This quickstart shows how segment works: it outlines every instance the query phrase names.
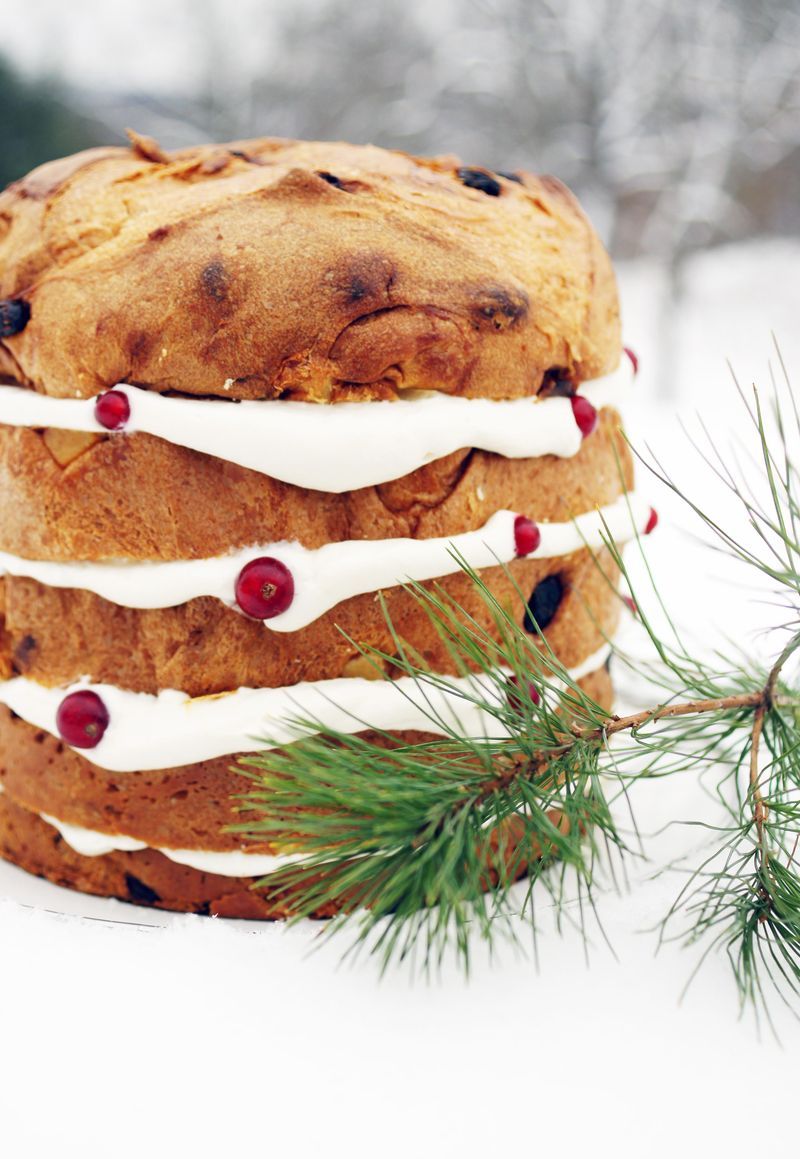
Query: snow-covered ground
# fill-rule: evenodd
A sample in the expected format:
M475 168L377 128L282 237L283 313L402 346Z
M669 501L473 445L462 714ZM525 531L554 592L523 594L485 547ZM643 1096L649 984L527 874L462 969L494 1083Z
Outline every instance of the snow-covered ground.
M772 371L782 381L776 341L789 375L800 389L800 241L784 240L718 249L695 257L686 269L684 293L670 327L662 322L669 308L665 280L656 268L643 262L619 268L625 342L641 354L640 372L626 416L630 437L638 450L653 452L693 499L739 528L742 522L736 503L721 490L691 444L685 428L702 442L701 421L721 454L731 461L731 447L738 440L755 451L754 431L732 377L749 393L754 383L765 397L769 391ZM700 524L678 500L640 468L639 485L648 490L663 519L659 532L648 544L648 552L671 607L682 624L699 627L701 637L711 645L715 628L742 637L770 622L770 612L722 581L731 568L692 542Z
M800 239L780 239L721 248L701 253L687 262L683 295L678 308L677 343L674 352L674 395L664 400L685 409L699 407L725 399L730 381L726 361L730 361L742 382L764 382L768 359L775 357L770 335L774 332L790 365L793 361L800 378ZM642 369L636 386L649 407L655 392L661 339L661 321L666 297L665 278L654 265L645 261L619 264L617 269L621 292L625 339L642 351Z
M236 1153L373 1157L409 1156L470 1159L507 1152L605 1156L741 1155L765 1144L774 1154L791 1153L769 1110L797 1093L790 1053L797 1044L797 1026L776 1009L785 1053L768 1038L759 1045L751 1022L738 1023L729 968L720 957L709 962L682 1007L676 1001L691 964L685 952L670 946L655 959L652 929L675 894L675 879L647 880L654 868L697 844L698 831L675 828L648 844L653 864L633 867L631 892L600 898L601 914L619 960L598 945L587 970L577 938L545 936L539 973L526 961L477 962L471 984L448 972L440 984L412 986L396 973L379 985L370 967L336 971L336 945L308 958L310 931L141 914L118 903L86 899L34 881L7 866L0 873L0 977L4 998L0 1085L5 1138L27 1142L14 1153L94 1156L165 1154L179 1121L183 1152L198 1156ZM642 369L629 415L634 442L647 443L691 486L712 495L676 421L700 409L721 445L744 424L725 360L730 359L743 381L766 382L773 330L800 384L800 244L784 242L717 251L692 261L676 326L670 391L658 390L664 296L658 273L644 264L621 269L626 341L641 354ZM679 619L707 647L718 630L767 647L752 635L764 609L726 582L726 570L680 532L687 514L641 473L663 520L648 546L660 584ZM688 779L640 786L635 802L642 830L654 833L669 818L711 817L713 806Z
M669 303L664 277L645 263L620 268L625 341L641 353L641 370L626 417L633 445L647 457L657 458L686 494L743 542L765 551L749 530L738 502L716 480L691 441L718 450L724 463L736 471L736 458L744 465L749 487L765 497L765 485L759 480L757 435L733 379L750 398L755 384L768 407L772 377L785 384L776 342L789 377L800 391L800 242L786 240L725 248L698 255L686 269L684 292L670 329L662 323ZM781 625L782 610L774 606L769 583L760 574L702 545L712 537L679 498L640 466L637 485L649 494L661 517L658 532L646 543L647 557L668 610L695 654L710 658L717 647L730 654L729 640L755 662L771 662L786 639L773 630ZM686 825L661 829L670 820L722 822L722 810L690 775L635 787L631 797L650 861L634 874L638 896L656 920L655 905L668 902L680 883L673 875L647 885L652 871L685 856L691 867L698 865L705 834ZM648 613L668 631L652 596L645 568L632 547L627 557ZM652 692L617 672L623 700L633 708L653 702ZM640 631L630 620L622 630L626 648L647 653ZM730 1000L731 986L721 959L708 968ZM790 442L800 465L800 439L796 431ZM754 453L749 464L743 447Z

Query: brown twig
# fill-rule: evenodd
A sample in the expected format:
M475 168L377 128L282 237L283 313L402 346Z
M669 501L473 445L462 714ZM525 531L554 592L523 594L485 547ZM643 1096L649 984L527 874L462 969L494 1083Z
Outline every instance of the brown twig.
M761 715L762 723L768 695L772 704L772 693L767 693L768 684L764 689L748 693L669 704L624 716L612 715L601 726L586 728L574 722L570 725L571 739L562 745L551 748L536 767L540 769L547 766L552 758L567 752L577 740L587 741L600 740L623 731L634 731L645 724L662 719L687 715L696 715L713 711L756 708ZM482 791L487 794L511 782L520 775L521 765L513 760L509 767L485 785ZM762 802L761 811L763 815L765 808Z
M768 815L768 807L761 792L758 763L759 747L768 710L777 705L799 703L795 697L780 697L775 694L780 673L787 660L800 645L799 632L780 654L761 689L752 692L668 704L624 716L614 715L607 718L602 725L588 728L573 721L569 727L571 740L549 750L543 760L535 765L539 772L555 757L567 752L578 741L599 741L624 731L634 732L646 724L664 719L711 712L741 709L754 709L749 770L749 791L753 806L753 815L763 866L767 863L768 856L764 838L764 828ZM482 787L481 795L486 795L508 784L521 774L521 766L513 760L509 767Z
M767 706L763 700L757 708L754 717L751 735L751 744L749 777L750 791L754 808L754 817L759 845L762 851L762 858L766 860L766 853L763 843L763 829L767 814L767 809L760 789L758 760L759 748Z
M751 744L749 778L750 793L753 805L758 844L761 851L762 866L767 866L768 854L764 839L764 826L769 812L761 791L758 758L765 717L768 710L775 702L775 691L780 673L785 663L798 646L798 636L795 636L781 653L770 672L763 690L761 701L755 713L751 735Z
M755 714L752 727L749 777L750 793L753 802L754 818L763 867L767 865L768 853L764 839L764 826L768 816L768 808L761 793L758 759L760 745L766 713L776 702L775 691L780 674L787 660L800 645L800 634L796 634L784 648L770 671Z
M788 642L775 662L762 689L751 693L671 704L622 717L616 715L609 718L602 727L587 729L572 725L574 739L598 740L622 731L633 731L650 722L677 716L702 714L706 712L744 708L755 708L751 735L751 745L749 771L749 789L753 807L753 815L763 865L767 864L768 854L764 839L764 827L768 817L768 807L761 792L758 757L765 719L769 709L781 701L775 694L780 673L789 658L800 646L800 632Z
M755 692L670 704L621 717L617 715L611 716L602 726L591 729L583 729L575 725L572 731L576 738L585 740L598 739L623 731L633 731L650 722L677 716L702 714L706 712L742 708L754 708L763 704L765 699L765 690Z

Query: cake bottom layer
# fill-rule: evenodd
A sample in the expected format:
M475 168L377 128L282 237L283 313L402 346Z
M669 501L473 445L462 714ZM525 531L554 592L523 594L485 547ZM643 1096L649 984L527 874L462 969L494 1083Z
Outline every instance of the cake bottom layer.
M115 852L96 857L81 856L70 847L57 830L36 814L15 803L8 795L0 795L0 857L35 875L58 885L84 893L121 900L144 906L179 912L258 920L276 920L289 916L288 906L269 903L253 889L254 878L233 878L201 872L175 863L157 851L148 849L132 853ZM333 915L320 911L319 918Z
M181 798L181 808L176 809L174 776L183 770L165 770L164 792L158 801L158 774L105 774L54 739L32 728L5 710L3 725L6 734L0 779L0 857L58 885L86 893L113 898L160 909L253 920L275 920L291 916L290 899L268 900L254 888L257 877L233 877L199 870L176 862L155 848L83 856L74 850L60 832L40 816L43 812L61 821L149 840L158 806L170 837L164 844L176 849L188 847L187 833L196 834L191 844L218 851L241 848L234 836L209 832L203 789L204 771L210 776L206 788L214 802L211 812L220 827L238 820L229 793L242 792L242 780L231 767L236 757L218 761L188 767L184 773L192 778L194 792ZM582 678L579 684L601 705L610 708L613 689L605 667ZM204 821L175 830L176 810L188 822L193 800ZM151 823L144 824L136 791L141 784ZM104 823L93 825L88 815L104 816ZM333 908L314 915L320 918L333 916ZM198 830L206 830L205 840L197 841ZM109 796L114 799L113 812L107 808ZM59 776L60 766L67 776Z

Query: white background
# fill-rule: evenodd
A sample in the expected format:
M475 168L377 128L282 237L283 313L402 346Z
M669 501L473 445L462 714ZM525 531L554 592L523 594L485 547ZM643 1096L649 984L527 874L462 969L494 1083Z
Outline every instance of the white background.
M675 827L647 842L651 864L632 864L630 890L600 896L600 911L617 958L596 938L587 966L578 937L543 931L540 968L509 954L492 965L479 960L469 983L449 969L438 981L411 984L401 972L378 981L373 965L339 966L342 942L309 954L316 931L150 914L118 903L86 899L35 881L9 866L0 868L0 993L0 1138L9 1157L221 1155L481 1157L505 1154L652 1156L738 1155L789 1151L796 1081L797 1023L773 1004L781 1045L747 1015L737 1021L736 995L726 962L713 958L679 1004L694 958L674 945L655 955L655 926L681 884L678 875L651 875L677 854L698 849L699 831ZM646 267L623 272L626 335L644 356L632 426L690 476L693 469L673 417L701 409L721 437L739 420L724 361L729 356L744 379L765 377L771 327L777 331L790 364L799 375L797 252L778 244L706 256L695 263L676 345L674 396L655 404L651 384L660 355L651 338L658 289ZM684 516L659 495L662 525L652 542L653 562L679 616L709 643L718 627L748 642L765 611L719 579L723 571L676 528ZM641 786L636 793L637 819L647 835L672 818L715 817L690 776L676 782Z

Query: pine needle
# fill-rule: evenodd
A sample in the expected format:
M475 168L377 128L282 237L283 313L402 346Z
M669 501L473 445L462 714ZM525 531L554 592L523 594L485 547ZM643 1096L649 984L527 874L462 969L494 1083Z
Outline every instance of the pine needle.
M609 585L630 589L639 622L652 648L652 659L633 658L611 643L615 666L660 696L650 708L627 718L610 717L560 663L543 634L525 631L515 610L500 603L475 571L455 554L457 564L482 602L483 619L470 615L439 583L405 585L447 651L454 673L475 678L465 684L433 672L404 643L384 608L394 651L390 654L349 642L378 667L412 679L414 702L425 705L438 738L407 744L364 724L366 736L323 730L312 720L294 722L306 735L295 744L241 759L247 788L236 801L244 819L233 828L244 839L269 844L285 861L255 886L268 900L290 906L294 919L333 915L325 931L351 930L354 949L365 948L385 967L402 960L425 972L438 968L450 952L469 970L477 939L493 952L502 941L519 947L526 924L535 953L538 915L545 902L555 907L557 923L572 922L588 938L587 921L597 919L595 889L641 848L628 792L636 781L679 775L709 778L709 796L723 807L724 824L703 822L713 846L692 872L661 925L661 938L701 947L700 963L717 950L730 961L741 1002L765 1012L769 992L790 1004L800 997L800 697L786 673L800 644L800 509L794 452L800 445L800 414L789 384L773 384L767 409L755 387L746 402L756 453L748 458L692 443L718 481L739 500L746 530L721 525L682 489L652 452L639 456L653 476L682 499L728 555L771 584L790 640L764 669L734 645L705 660L685 641L658 590L638 534L633 548L643 561L649 592L634 591L633 575L607 529L595 562ZM464 736L457 713L436 708L443 690L451 703L479 708L486 723L485 736ZM623 800L637 844L631 849L614 816ZM534 685L539 700L523 691Z

